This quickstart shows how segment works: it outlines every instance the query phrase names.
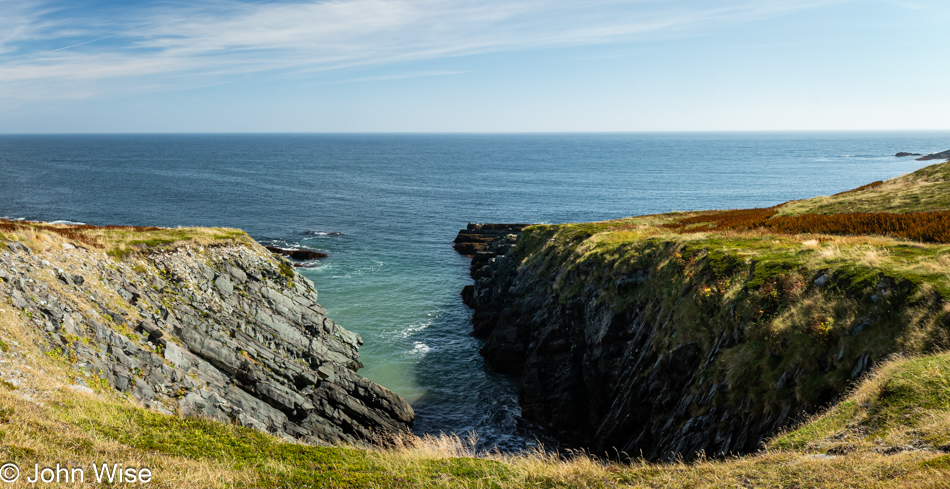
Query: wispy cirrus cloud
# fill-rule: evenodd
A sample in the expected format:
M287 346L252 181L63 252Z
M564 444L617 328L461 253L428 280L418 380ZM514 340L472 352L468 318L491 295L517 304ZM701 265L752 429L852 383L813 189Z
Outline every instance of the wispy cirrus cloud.
M698 29L721 24L748 22L827 4L836 0L789 1L769 0L697 0L643 1L591 0L580 2L561 0L355 0L243 2L220 0L198 3L166 3L85 9L33 0L0 0L0 9L6 13L0 22L0 98L27 100L89 97L98 94L185 88L225 82L236 77L262 73L285 77L318 78L325 72L360 66L398 67L398 63L540 47L619 42L659 33L689 34ZM372 74L351 80L389 79L425 75L426 71L404 74Z

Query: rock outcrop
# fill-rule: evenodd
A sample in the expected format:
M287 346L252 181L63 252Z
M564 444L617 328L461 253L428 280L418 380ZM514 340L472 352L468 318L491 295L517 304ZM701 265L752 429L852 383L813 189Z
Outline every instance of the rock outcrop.
M916 159L917 161L940 160L950 160L950 150L937 153L932 153L928 154Z
M514 233L518 233L529 225L527 224L485 224L469 223L466 229L460 231L454 241L453 247L459 253L476 259L475 263L479 263L483 260L486 260L497 253L489 250L492 243ZM487 255L478 256L479 252L487 252Z
M675 241L646 240L631 252L637 261L620 264L609 256L566 262L578 252L555 242L550 233L532 231L529 244L516 234L491 242L478 254L488 258L471 267L475 284L463 290L463 299L473 310L474 335L486 338L481 353L490 367L520 379L519 398L524 418L537 422L560 441L612 457L624 453L652 460L689 459L701 452L709 456L755 452L768 437L827 404L838 394L824 379L841 379L843 385L867 372L886 352L872 349L873 339L890 337L877 323L888 316L878 308L882 296L898 308L911 302L912 284L882 277L867 298L845 297L854 309L853 323L839 344L815 340L811 351L779 345L771 349L746 331L764 314L776 314L789 305L772 300L768 287L780 287L780 271L704 248L686 249ZM837 297L850 287L848 275L818 270L812 278L796 276L795 287L817 304ZM742 291L720 301L707 284L728 283ZM939 307L923 302L916 306L939 316ZM720 361L726 355L733 361L726 366Z
M901 152L899 152L894 155L897 157L918 156L923 156L919 153Z
M290 439L317 444L352 444L383 443L408 433L414 416L411 407L396 394L358 375L360 336L334 323L319 304L313 282L296 273L290 263L258 245L232 242L209 246L185 245L172 249L144 251L119 260L78 243L48 238L30 246L14 241L0 242L0 304L18 310L25 330L33 330L42 350L62 362L78 387L113 388L126 392L149 408L168 413L206 417L256 428Z

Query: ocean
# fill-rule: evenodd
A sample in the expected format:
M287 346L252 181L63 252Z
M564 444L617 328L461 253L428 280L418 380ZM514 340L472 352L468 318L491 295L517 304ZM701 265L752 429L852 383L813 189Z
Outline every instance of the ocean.
M292 134L176 135L0 135L0 216L48 221L61 220L101 225L214 226L242 228L261 243L311 248L331 255L302 272L316 283L321 303L336 322L364 337L361 374L403 395L416 408L416 433L476 433L480 447L519 450L532 447L543 434L520 418L515 381L487 370L477 352L481 341L470 336L470 313L458 294L468 282L468 260L453 251L451 241L468 222L554 223L602 220L641 214L704 209L770 206L784 201L834 193L915 170L931 163L893 157L898 150L925 153L950 149L950 132L548 134L496 135L329 135Z

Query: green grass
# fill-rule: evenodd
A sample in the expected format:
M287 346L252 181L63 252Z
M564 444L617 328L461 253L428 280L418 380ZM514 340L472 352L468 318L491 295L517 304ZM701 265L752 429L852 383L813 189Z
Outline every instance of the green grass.
M151 412L118 400L88 397L63 390L53 392L42 405L19 400L16 390L0 390L0 458L24 466L68 460L70 466L88 466L105 460L153 470L153 487L195 488L242 487L277 488L337 487L342 488L396 488L419 487L448 488L570 487L579 488L652 487L888 487L898 480L915 487L939 487L950 473L948 457L937 452L880 453L886 444L865 445L845 455L822 461L810 455L828 449L815 443L830 440L853 424L857 403L866 401L863 397L845 402L841 408L771 443L766 452L745 457L684 463L604 462L582 454L562 457L541 454L473 456L456 440L429 440L416 447L373 450L342 447L319 447L289 443L257 431L208 420L179 418ZM946 375L946 357L897 361L885 374L872 380L866 390L891 380L900 393L880 395L881 410L894 420L915 412L913 406L919 398L933 413L950 414L938 384L903 391L903 381L929 371L928 362L940 362L941 375ZM917 425L916 435L932 434L931 425ZM937 431L946 432L946 422Z
M83 406L78 402L64 403L57 414L73 422L78 427L135 449L198 460L210 460L222 463L234 470L254 469L260 477L258 484L272 488L279 482L288 487L299 486L304 483L324 483L335 479L336 483L353 485L363 482L380 482L367 460L366 452L351 449L314 447L284 443L270 436L249 429L198 419L185 419L163 415L124 405L107 406L103 405ZM266 467L265 462L278 459L287 465L284 469ZM89 417L88 413L105 410L110 416Z
M884 365L845 399L825 413L802 426L778 437L769 444L774 448L789 450L827 450L843 443L862 448L884 448L911 446L917 449L942 450L950 441L950 352L909 359L897 359Z
M514 480L510 466L499 461L472 457L417 457L407 461L395 454L344 447L321 447L289 443L259 431L208 420L163 415L124 403L62 393L56 394L51 407L44 408L19 401L0 391L0 423L11 435L0 447L0 458L23 465L53 457L79 464L99 462L104 452L112 452L111 458L130 466L136 461L153 469L155 480L162 487L242 487L293 488L326 487L507 487L501 483ZM227 474L219 481L181 473L182 467L197 466L212 473ZM21 426L8 426L13 419L19 419ZM175 483L183 475L182 486Z

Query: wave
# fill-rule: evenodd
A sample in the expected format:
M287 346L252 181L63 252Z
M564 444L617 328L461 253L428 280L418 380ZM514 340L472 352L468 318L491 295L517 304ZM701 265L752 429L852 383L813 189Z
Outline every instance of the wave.
M301 234L309 236L324 237L346 236L343 232L330 231L332 232L312 230L308 230L301 233Z
M86 225L86 223L73 221L65 220L54 220L56 221L52 221L48 224L72 225Z
M417 332L422 331L426 329L431 326L434 318L421 322L412 324L407 327L399 332L399 335L403 337L403 338L407 338Z

